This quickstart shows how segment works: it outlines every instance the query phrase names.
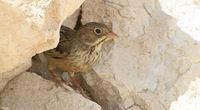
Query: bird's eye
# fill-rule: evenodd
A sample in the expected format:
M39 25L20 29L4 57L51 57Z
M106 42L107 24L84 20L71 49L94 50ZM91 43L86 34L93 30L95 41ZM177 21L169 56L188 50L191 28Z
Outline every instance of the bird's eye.
M94 31L97 35L100 35L102 32L102 30L98 28L95 28Z

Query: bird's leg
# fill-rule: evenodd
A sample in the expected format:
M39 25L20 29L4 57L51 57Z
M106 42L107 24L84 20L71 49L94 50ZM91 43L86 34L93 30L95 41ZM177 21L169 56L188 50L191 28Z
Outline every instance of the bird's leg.
M52 70L49 70L49 74L50 73L53 80L55 82L61 87L64 88L64 87L58 79L57 79Z
M74 73L70 72L72 73L69 73L69 76L71 79L75 84L78 88L82 95L86 98L90 99L84 92L82 88L77 82L74 78L73 75L74 77Z

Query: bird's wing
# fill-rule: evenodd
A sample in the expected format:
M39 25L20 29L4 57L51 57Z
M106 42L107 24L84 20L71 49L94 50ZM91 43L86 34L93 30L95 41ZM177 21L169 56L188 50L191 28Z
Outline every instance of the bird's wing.
M44 53L52 57L53 58L58 59L62 59L68 56L70 53L72 46L73 41L74 43L75 37L75 31L65 26L61 26L60 35L60 40L58 46L56 48L49 50L45 52Z

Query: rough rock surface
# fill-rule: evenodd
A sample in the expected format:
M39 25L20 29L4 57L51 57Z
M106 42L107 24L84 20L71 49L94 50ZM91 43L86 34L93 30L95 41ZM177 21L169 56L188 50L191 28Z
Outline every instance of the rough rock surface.
M91 94L93 99L105 110L196 110L200 110L200 92L199 88L200 82L200 46L199 41L200 30L199 26L200 12L199 0L105 0L87 0L81 8L82 14L82 23L84 24L91 21L95 21L104 23L110 26L114 32L118 34L121 38L106 43L103 48L103 60L96 66L88 72L82 75L86 84L83 84L84 88L88 90ZM84 0L38 0L34 0L30 1L24 0L11 1L7 0L2 0L0 3L0 14L0 54L0 89L3 88L6 82L22 71L26 70L30 65L30 57L45 50L55 47L58 42L59 27L66 17L70 16L81 4ZM98 105L85 99L80 95L73 92L66 92L61 89L55 87L54 83L43 79L34 74L28 73L24 73L12 80L0 94L0 100L1 104L0 109L24 109L22 107L29 109L55 109L61 107L68 109L101 109ZM75 26L76 16L72 18L73 22L71 26ZM68 26L69 22L64 22ZM87 108L78 108L83 106ZM78 107L76 108L67 108L69 107ZM38 100L44 101L39 103Z
M9 82L5 88L1 93L0 98L0 108L8 108L11 110L101 110L101 107L97 104L83 97L78 93L75 92L69 88L70 91L65 92L67 91L66 90L56 86L54 82L47 80L44 79L34 73L26 72L24 72Z
M0 0L0 25L1 23L0 30L0 54L1 52L0 59L0 89L4 87L7 81L14 77L16 75L28 68L21 69L20 65L26 64L27 60L37 53L39 53L49 49L53 48L57 45L59 38L59 30L61 25L65 18L70 16L83 2L85 0L28 0L30 1L24 0ZM28 62L26 67L30 66ZM16 70L19 72L11 72Z
M61 25L64 25L72 29L74 29L74 28L76 25L78 17L80 13L80 8L76 10L71 16L64 20L63 24Z
M20 66L10 71L6 72L1 75L0 76L0 80L1 78L0 83L0 91L3 90L3 89L6 85L9 80L10 80L23 71L28 70L26 69L30 68L32 62L31 59L28 59L27 61L20 65L18 65Z
M197 110L200 108L199 101L200 93L199 89L200 69L200 45L198 41L199 37L200 29L199 27L200 7L197 0L130 0L86 0L82 7L82 24L93 21L102 22L107 24L121 37L114 41L108 42L103 49L104 53L102 62L84 75L83 76L88 85L86 86L96 102L102 106L104 110L164 110L168 109L175 110Z

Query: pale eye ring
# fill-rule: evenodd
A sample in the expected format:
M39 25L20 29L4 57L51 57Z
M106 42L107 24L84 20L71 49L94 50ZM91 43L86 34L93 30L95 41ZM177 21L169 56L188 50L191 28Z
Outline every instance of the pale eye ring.
M94 31L97 35L100 35L102 32L102 30L98 28L95 28Z

